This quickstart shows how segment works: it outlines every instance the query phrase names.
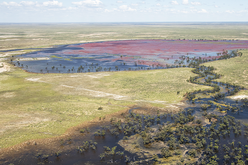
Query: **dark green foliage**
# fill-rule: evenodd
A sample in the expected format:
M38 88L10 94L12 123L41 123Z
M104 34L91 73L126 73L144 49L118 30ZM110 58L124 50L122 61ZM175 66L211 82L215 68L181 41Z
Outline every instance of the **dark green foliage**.
M196 150L192 149L188 151L188 153L191 157L195 157L196 155Z
M172 155L170 151L168 149L164 148L161 150L161 155L165 158L171 157Z
M153 161L157 162L159 157L157 157L159 156L155 154L154 156L153 154Z
M91 141L84 141L82 145L77 147L78 152L81 153L82 153L90 149L95 150L97 145L97 142L94 142L90 140Z

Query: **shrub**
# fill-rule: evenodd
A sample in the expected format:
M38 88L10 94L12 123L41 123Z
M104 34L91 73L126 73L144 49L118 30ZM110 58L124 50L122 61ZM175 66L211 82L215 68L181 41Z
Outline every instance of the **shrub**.
M165 158L171 157L172 155L170 151L165 148L164 147L161 151L161 155Z

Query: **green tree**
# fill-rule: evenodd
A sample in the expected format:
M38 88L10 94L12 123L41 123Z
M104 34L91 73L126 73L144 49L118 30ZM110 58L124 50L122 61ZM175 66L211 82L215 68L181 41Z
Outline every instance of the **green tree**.
M161 155L165 158L171 157L172 155L170 151L165 148L164 147L161 151Z

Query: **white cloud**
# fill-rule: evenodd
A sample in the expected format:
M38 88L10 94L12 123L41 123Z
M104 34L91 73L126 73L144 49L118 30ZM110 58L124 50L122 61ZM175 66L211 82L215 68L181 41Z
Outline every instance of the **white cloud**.
M183 4L188 4L188 0L183 0Z
M127 6L127 5L123 5L119 7L120 10L125 11L135 11L137 10L130 7Z
M104 12L111 12L111 10L105 9Z
M15 2L8 2L10 3L6 2L3 2L2 5L10 7L22 6L21 5Z
M117 3L123 3L123 1L117 1Z
M138 6L138 4L131 4L131 6Z
M62 10L75 10L79 8L76 7L66 7L64 8L60 9Z
M58 1L52 0L54 1L46 1L42 3L35 2L31 1L21 1L20 3L12 2L3 2L2 5L10 7L29 7L27 6L33 7L31 6L36 7L62 7L63 3Z
M192 5L201 5L201 3L199 2L191 2Z
M158 3L155 5L160 6L162 6Z
M226 10L226 12L231 14L234 13L236 13L232 10Z
M171 1L171 4L176 5L180 4L176 1Z
M60 2L54 0L52 1L47 1L42 3L43 6L49 6L49 7L53 6L57 6L61 7L63 4L64 3Z
M207 10L203 9L202 8L199 12L198 10L198 13L208 13Z
M242 10L236 12L238 13L248 13L248 12L247 8L246 10Z
M185 14L189 13L189 11L183 10L180 12Z
M20 4L24 6L31 6L38 5L38 3L37 2L29 1L21 1Z
M71 3L78 6L93 7L100 7L102 4L103 3L99 0L84 0L86 1L73 2Z

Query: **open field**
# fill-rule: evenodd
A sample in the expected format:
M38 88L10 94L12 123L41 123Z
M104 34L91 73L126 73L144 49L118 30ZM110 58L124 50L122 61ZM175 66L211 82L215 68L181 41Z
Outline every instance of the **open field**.
M25 141L29 139L42 138L57 136L64 133L68 128L104 115L126 109L132 105L149 105L178 110L175 105L170 105L171 102L175 104L183 99L183 94L187 91L207 88L202 86L193 84L186 82L187 77L195 75L188 69L184 68L161 70L144 71L138 72L133 71L127 72L117 72L65 74L33 74L27 73L18 68L12 68L12 71L1 73L0 86L1 117L0 130L0 134L1 138L0 143L1 148L7 147ZM178 96L177 93L178 90L182 91ZM103 110L98 110L99 107L103 107Z
M194 75L189 68L182 68L162 70L114 72L62 74L39 74L27 73L20 69L10 66L9 71L0 73L0 141L0 148L5 148L25 141L31 139L55 137L62 134L69 128L101 116L119 111L130 107L134 105L141 106L156 106L158 107L178 110L177 105L183 98L183 93L201 89L206 89L210 87L192 84L186 81L189 77ZM169 24L147 25L113 25L104 25L98 26L90 24L32 25L9 25L0 25L0 49L4 50L22 48L33 48L50 47L54 45L110 40L135 39L176 39L180 38L193 39L237 39L244 40L248 39L246 24L236 25L229 24L224 26L218 24L208 25L199 25L195 24L181 25ZM248 56L247 51L243 51L243 56L223 61L217 61L205 64L204 65L217 67L217 72L225 75L220 81L233 82L248 88L247 79L247 60ZM9 65L4 62L6 57L32 51L34 50L26 50L15 52L0 52L0 61L3 61L4 66ZM242 91L238 94L248 94L248 91ZM104 110L97 110L100 106ZM176 95L179 90L180 94Z
M177 23L160 23L154 24L150 23L144 24L103 24L88 24L83 24L0 24L0 50L4 50L22 48L50 47L56 45L77 43L97 41L118 40L143 39L192 39L215 39L219 40L221 39L248 40L248 32L246 23L228 23L224 24L216 23Z

